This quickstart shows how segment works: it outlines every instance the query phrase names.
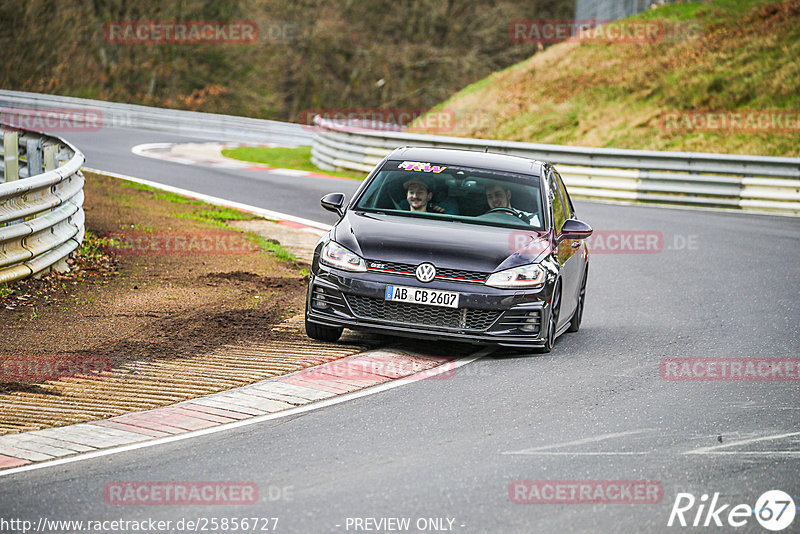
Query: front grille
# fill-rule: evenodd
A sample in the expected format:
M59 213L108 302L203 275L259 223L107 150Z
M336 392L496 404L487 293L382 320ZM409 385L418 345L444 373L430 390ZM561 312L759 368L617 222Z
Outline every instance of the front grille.
M484 283L488 277L488 273L457 269L452 269L436 267L436 279L442 279L453 278L478 283ZM417 265L397 262L384 262L376 260L368 260L367 265L370 270L382 270L411 275L415 275ZM373 267L373 264L381 265L381 267Z
M475 280L481 282L485 282L489 274L480 272L455 269L437 268L437 278L442 277Z
M388 322L427 326L485 331L500 315L501 311L460 308L450 308L417 304L387 301L376 298L347 295L346 299L356 316L364 318Z

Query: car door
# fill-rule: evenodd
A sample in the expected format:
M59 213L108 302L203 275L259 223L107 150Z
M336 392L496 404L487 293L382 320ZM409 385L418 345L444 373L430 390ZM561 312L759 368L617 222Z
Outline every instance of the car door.
M564 239L557 243L558 251L557 256L561 268L562 294L559 326L571 318L577 306L577 295L579 290L580 278L582 273L583 255L579 254L582 244L581 240ZM548 190L553 213L554 231L557 240L565 220L573 216L571 205L558 175L551 167L547 172Z

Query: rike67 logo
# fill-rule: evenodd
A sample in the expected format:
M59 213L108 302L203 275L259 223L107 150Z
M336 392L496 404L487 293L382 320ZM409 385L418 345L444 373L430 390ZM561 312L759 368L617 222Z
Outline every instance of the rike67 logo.
M667 524L668 528L677 524L684 527L713 526L722 527L726 524L730 527L737 528L747 525L754 517L763 528L772 531L780 531L785 529L793 523L797 511L794 501L790 495L780 490L770 490L762 494L756 502L755 507L745 504L739 504L732 507L727 503L723 504L719 499L719 493L714 493L710 501L708 494L703 494L698 501L692 493L677 493Z

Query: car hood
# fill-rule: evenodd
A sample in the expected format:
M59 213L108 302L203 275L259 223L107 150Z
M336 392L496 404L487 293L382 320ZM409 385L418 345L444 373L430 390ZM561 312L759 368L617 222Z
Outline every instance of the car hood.
M334 229L332 239L368 260L417 264L427 261L438 267L490 272L535 262L550 252L546 233L533 230L512 229L422 218L348 211Z

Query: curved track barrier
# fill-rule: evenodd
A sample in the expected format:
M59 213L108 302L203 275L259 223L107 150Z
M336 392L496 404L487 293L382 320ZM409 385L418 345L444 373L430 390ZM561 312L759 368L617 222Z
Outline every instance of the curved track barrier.
M312 161L319 167L326 170L346 169L368 172L393 149L402 146L422 146L479 150L516 155L555 163L572 195L595 199L736 209L792 215L800 215L800 158L785 158L704 153L668 152L567 146L463 138L366 129L340 124L318 117L314 119L316 127L312 145Z
M67 271L66 257L81 245L84 235L83 187L84 178L80 171L84 161L83 153L62 139L34 132L20 131L0 124L0 135L2 139L2 162L0 166L0 283L12 281L50 270Z
M0 117L4 117L4 122L10 122L23 129L50 130L50 125L41 122L80 120L84 122L82 129L101 128L124 128L174 133L217 141L252 142L258 143L274 142L297 145L310 145L312 134L310 127L298 124L276 121L218 114L177 110L69 97L5 90L0 90Z

